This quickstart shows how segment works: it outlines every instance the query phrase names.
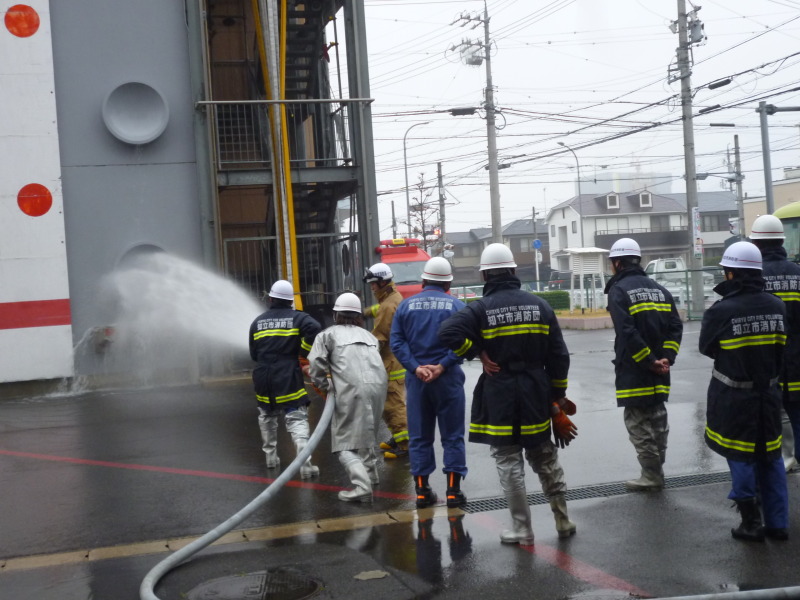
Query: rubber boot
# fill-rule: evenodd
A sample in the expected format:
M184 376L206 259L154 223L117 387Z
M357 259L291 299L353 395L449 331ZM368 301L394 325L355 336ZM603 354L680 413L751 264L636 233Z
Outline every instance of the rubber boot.
M738 527L731 530L732 536L736 539L751 541L764 542L765 536L760 509L755 498L751 498L746 500L735 500L737 509L741 515L741 523Z
M512 528L501 533L500 538L502 543L526 545L532 545L534 542L534 535L531 524L531 515L527 497L526 490L523 488L506 494L507 503L512 517Z
M260 412L258 419L263 444L262 448L266 456L266 465L268 469L280 468L280 459L277 453L277 442L278 436L277 432L278 426L278 416L268 416Z
M466 506L467 502L467 498L460 488L460 484L462 477L460 474L452 472L446 472L447 481L446 498L446 504L448 508L458 508Z
M341 451L339 455L340 462L344 467L352 484L355 485L353 489L339 492L338 495L339 500L347 502L356 502L371 503L373 499L371 483L367 469L360 459L357 454L351 451Z
M652 491L661 490L664 486L664 476L660 458L653 461L640 459L641 471L641 476L637 479L626 481L624 486L630 491Z
M428 481L428 475L423 476L415 476L416 506L419 509L435 505L438 500L437 494L430 488Z
M290 412L286 413L285 418L286 427L292 437L296 450L296 454L299 455L307 445L309 434L309 427L307 413L307 408L303 407ZM308 479L319 475L319 468L311 463L311 457L309 457L300 468L299 472L301 479Z
M567 506L565 494L556 494L550 498L550 505L554 515L556 528L559 538L567 538L575 534L577 529L575 523L571 522L568 517Z
M373 448L369 448L365 449L359 449L358 453L367 470L371 484L374 486L379 484L380 478L377 466L377 459L376 454Z

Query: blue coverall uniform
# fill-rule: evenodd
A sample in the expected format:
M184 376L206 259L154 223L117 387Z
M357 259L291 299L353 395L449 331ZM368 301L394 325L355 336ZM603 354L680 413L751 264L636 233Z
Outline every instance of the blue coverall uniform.
M436 465L433 447L437 419L443 448L444 473L452 472L464 477L467 473L464 438L465 428L465 411L464 374L460 366L462 359L441 344L437 336L438 325L464 307L464 303L434 285L426 285L421 292L401 302L395 314L391 330L390 344L392 352L409 373L405 378L409 444L410 469L413 476L427 476L435 470ZM445 370L438 378L427 384L412 374L419 366L441 364Z

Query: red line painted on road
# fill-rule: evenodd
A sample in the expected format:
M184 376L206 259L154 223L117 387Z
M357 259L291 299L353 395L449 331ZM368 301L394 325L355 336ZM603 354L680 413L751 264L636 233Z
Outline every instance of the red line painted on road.
M536 542L531 546L519 546L520 549L539 557L575 577L600 589L611 589L623 591L643 598L653 598L652 594L641 589L629 582L611 575L576 558L554 547ZM502 526L494 517L488 514L474 515L473 520L488 529L499 530Z
M0 303L0 330L68 325L71 325L70 299L58 299L56 300L49 300Z
M123 469L164 473L256 483L271 484L276 479L253 476L166 467L147 465L123 463L85 459L6 450L0 450L0 455L13 456L33 459L84 465ZM289 480L285 485L289 487L312 489L322 491L338 492L347 489L343 487ZM376 490L372 494L377 497L406 500L415 499L412 495Z

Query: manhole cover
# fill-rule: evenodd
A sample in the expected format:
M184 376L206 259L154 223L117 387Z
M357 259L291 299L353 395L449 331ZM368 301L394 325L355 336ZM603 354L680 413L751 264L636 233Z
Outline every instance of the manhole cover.
M197 586L186 595L189 600L299 600L310 597L318 591L320 584L306 575L296 570L285 568L276 569L214 579Z

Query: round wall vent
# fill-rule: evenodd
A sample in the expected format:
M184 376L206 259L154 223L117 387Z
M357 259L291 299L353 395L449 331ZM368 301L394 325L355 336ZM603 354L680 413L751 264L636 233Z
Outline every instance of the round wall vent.
M117 87L110 93L103 103L102 112L104 122L109 131L118 139L129 144L139 145L151 142L160 136L166 128L169 118L169 108L163 96L154 88L146 84L138 82L128 82Z

